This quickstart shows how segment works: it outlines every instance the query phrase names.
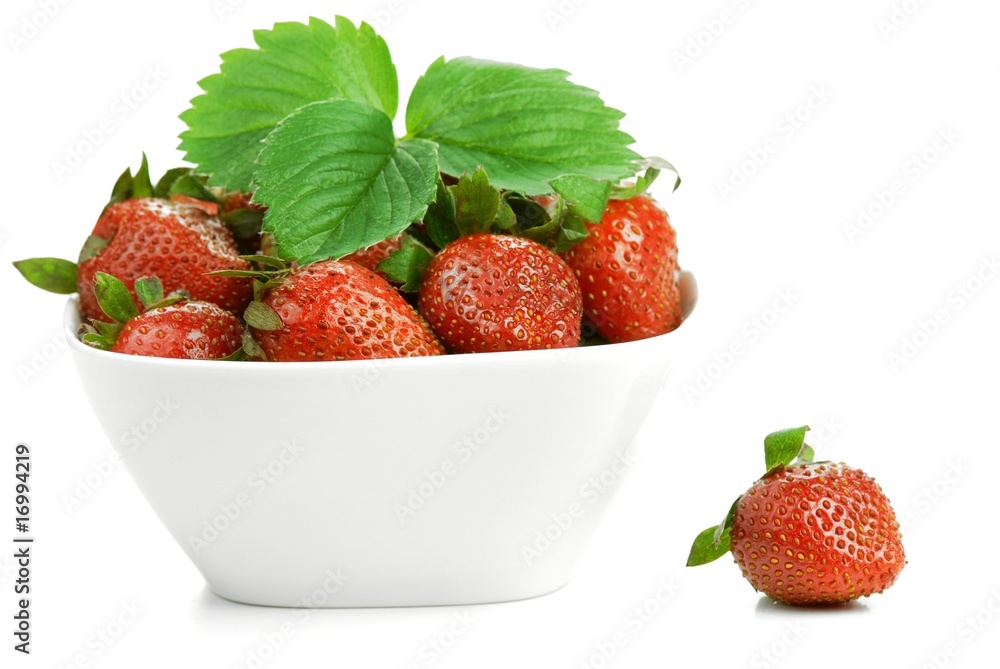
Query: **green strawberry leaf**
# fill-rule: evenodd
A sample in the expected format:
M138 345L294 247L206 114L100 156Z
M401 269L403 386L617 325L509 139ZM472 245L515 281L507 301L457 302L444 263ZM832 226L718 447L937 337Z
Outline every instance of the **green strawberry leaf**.
M269 306L263 302L255 300L249 303L244 312L244 319L249 326L259 330L270 331L274 331L283 329L284 325L279 315Z
M210 175L210 184L248 192L261 142L282 119L297 109L312 102L338 98L367 104L393 118L399 104L397 74L384 40L366 23L356 27L347 18L337 16L334 27L317 18L310 18L308 25L297 23L277 23L272 30L259 30L253 33L258 49L235 49L223 54L220 71L198 82L204 93L191 100L192 107L180 115L189 128L179 136L186 159L198 166L198 171Z
M346 100L331 100L306 105L286 118L266 139L254 178L258 185L254 198L269 207L264 219L264 229L274 233L281 256L304 263L342 256L400 234L410 223L421 219L435 195L438 176L434 144L417 138L396 143L389 116L371 106Z
M97 272L95 279L95 294L99 305L104 313L115 321L123 324L139 315L139 311L126 285L114 276L103 272Z
M471 175L467 172L460 177L457 185L453 189L456 213L455 224L461 236L487 232L491 229L497 217L501 201L501 193L491 183L486 171L480 166Z
M146 276L137 278L134 285L134 289L141 303L147 310L164 299L164 293L162 284L159 278L154 276Z
M401 284L400 289L405 292L415 292L419 291L423 277L434 256L431 251L409 236L403 236L402 247L377 265L378 269L383 272L390 281Z
M428 139L439 144L439 161L442 172L456 177L483 165L496 188L520 191L531 196L553 192L548 181L569 174L616 182L635 173L635 161L642 158L628 147L635 141L618 127L623 113L606 106L594 90L567 81L568 73L558 70L545 70L463 57L448 61L439 57L418 81L410 97L406 112L407 136Z
M714 526L701 531L692 544L686 566L698 566L714 561L729 552L731 545L731 528L724 528L722 532L717 535L718 527Z
M589 177L577 175L568 175L551 180L550 183L555 192L564 198L568 207L569 211L588 221L599 222L602 218L612 191L613 184L609 181L593 179Z
M56 258L33 258L13 262L14 266L29 283L46 291L58 294L71 294L77 292L77 264L67 260Z
M805 434L809 429L808 425L774 432L765 437L765 464L768 472L776 468L789 466L803 450Z

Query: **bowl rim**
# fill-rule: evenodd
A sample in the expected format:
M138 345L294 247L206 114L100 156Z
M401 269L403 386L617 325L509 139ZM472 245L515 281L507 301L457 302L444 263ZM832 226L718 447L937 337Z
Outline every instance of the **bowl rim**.
M438 367L451 365L474 364L491 365L497 363L540 362L558 358L584 361L601 359L607 356L640 352L646 349L663 349L690 318L689 314L680 327L672 332L635 341L563 348L520 351L497 351L493 352L353 360L334 360L299 362L266 362L262 369L275 370L297 370L302 373L312 370L328 370L331 366L344 372L369 370L373 366L379 368L430 365ZM105 351L89 346L80 340L78 332L82 320L78 305L78 297L74 295L67 300L63 315L63 325L69 347L77 354L130 365L161 367L180 367L193 370L209 367L219 372L223 369L240 370L261 368L262 360L226 361L222 367L219 360L195 360L160 358L149 356L125 355Z

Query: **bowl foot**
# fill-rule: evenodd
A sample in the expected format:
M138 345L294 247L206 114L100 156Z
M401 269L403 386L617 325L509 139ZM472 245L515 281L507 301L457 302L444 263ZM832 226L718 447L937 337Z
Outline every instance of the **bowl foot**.
M323 602L314 601L308 605L299 601L285 601L275 598L256 596L250 592L239 593L225 592L206 583L208 590L217 597L236 604L272 608L340 609L347 608L404 608L450 606L466 606L507 603L538 598L557 592L566 586L573 579L569 578L555 586L535 591L521 592L512 591L507 596L501 592L492 597L460 596L441 597L437 599L426 597L409 598L404 595L394 598L383 593L372 593L366 597L363 593L353 593L351 597L339 597L335 593Z

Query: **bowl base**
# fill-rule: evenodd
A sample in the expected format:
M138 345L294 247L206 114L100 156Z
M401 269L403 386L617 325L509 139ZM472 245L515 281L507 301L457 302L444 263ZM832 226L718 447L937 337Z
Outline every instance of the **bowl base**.
M529 600L546 596L555 593L567 586L572 581L571 577L556 586L523 593L519 592L491 597L443 597L439 599L418 598L410 599L402 595L397 598L373 596L356 596L349 598L341 598L334 594L321 603L315 598L308 604L301 602L282 602L263 597L254 596L253 593L228 593L214 587L210 584L206 584L209 591L222 599L236 604L272 608L319 609L370 608L400 608L462 606L497 604Z

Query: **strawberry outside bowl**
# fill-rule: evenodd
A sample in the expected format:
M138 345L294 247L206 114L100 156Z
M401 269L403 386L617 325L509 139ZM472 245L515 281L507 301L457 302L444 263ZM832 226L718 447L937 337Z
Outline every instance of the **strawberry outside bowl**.
M619 478L627 468L629 447L666 379L676 339L670 334L635 342L557 350L471 354L389 360L289 363L171 360L115 354L90 348L75 338L80 318L74 298L65 310L65 328L78 373L97 418L149 505L218 595L237 602L275 606L348 607L468 604L516 600L550 593L566 584L618 485L599 493L584 486L592 477ZM693 281L687 281L686 301L693 304ZM134 439L133 429L141 429L145 440Z

